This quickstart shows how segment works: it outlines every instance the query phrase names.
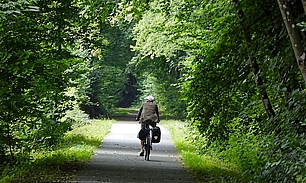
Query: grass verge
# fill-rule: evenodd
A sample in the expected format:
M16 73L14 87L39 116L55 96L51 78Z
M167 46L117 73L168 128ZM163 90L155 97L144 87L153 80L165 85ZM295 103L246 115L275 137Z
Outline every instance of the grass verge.
M113 115L120 116L124 116L134 112L138 110L139 109L133 108L117 108Z
M82 168L85 162L89 161L94 151L96 151L104 138L108 134L112 124L116 121L113 120L92 120L90 124L77 128L65 134L63 139L55 150L51 151L42 150L33 154L33 161L26 161L17 165L5 167L0 176L0 183L17 183L52 182L66 181L70 180L77 171Z
M175 145L179 152L180 157L181 157L185 167L186 167L192 171L194 178L197 182L206 183L244 183L251 182L248 177L243 176L242 173L235 169L235 167L222 162L222 161L212 157L208 155L198 153L198 152L190 142L190 141L186 140L186 136L188 135L187 130L186 123L181 121L173 120L163 120L162 124L171 134L172 139Z

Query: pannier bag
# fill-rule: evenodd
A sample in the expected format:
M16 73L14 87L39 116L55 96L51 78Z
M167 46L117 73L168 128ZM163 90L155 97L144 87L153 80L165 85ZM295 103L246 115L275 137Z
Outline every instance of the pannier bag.
M138 133L137 138L139 138L141 140L145 140L147 135L148 134L150 130L147 128L142 128Z
M154 143L159 143L161 139L161 131L159 127L157 126L155 127L153 127L152 132L152 138L151 142Z

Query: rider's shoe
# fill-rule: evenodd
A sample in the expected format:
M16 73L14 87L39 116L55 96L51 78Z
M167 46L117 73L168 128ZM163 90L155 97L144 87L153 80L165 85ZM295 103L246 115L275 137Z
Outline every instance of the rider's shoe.
M139 156L144 156L144 150L142 149L139 154Z

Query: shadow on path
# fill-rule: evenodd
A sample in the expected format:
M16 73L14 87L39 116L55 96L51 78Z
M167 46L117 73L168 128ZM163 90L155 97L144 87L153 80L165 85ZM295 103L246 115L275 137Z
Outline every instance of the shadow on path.
M94 183L98 182L121 183L142 183L153 182L160 183L164 182L171 183L191 183L192 181L189 174L183 168L177 156L177 152L170 138L170 134L160 125L162 132L162 137L161 142L157 144L153 144L153 150L150 157L150 161L145 161L143 157L138 156L138 154L140 147L139 139L137 139L137 134L139 130L140 126L136 121L127 119L126 121L119 121L112 126L111 131L105 138L100 148L95 153L92 159L85 166L82 170L77 173L72 182L77 182L81 183L83 182Z

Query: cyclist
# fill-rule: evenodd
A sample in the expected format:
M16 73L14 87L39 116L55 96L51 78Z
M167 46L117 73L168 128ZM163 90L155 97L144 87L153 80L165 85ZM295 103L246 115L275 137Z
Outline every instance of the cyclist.
M151 96L149 96L145 98L146 102L142 104L137 115L136 119L141 125L142 130L147 124L148 124L155 128L157 122L158 124L160 121L160 119L158 107L157 105L153 103L154 99L154 97L150 95ZM140 140L141 148L140 154L138 155L143 156L144 154L144 140Z

